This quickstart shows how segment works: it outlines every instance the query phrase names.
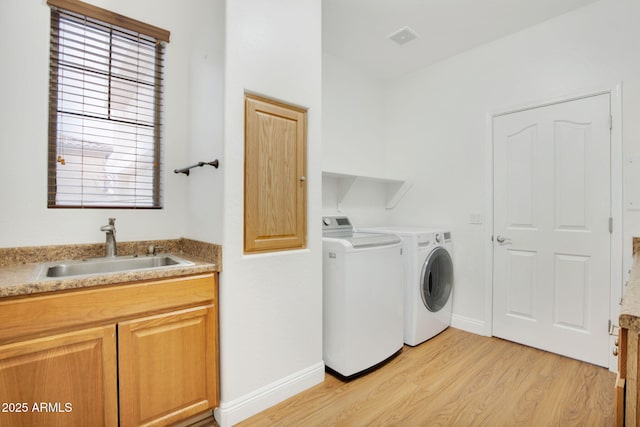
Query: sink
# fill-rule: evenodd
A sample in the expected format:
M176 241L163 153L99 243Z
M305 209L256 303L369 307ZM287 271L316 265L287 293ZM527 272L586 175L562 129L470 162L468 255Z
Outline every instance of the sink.
M193 263L169 254L160 254L151 256L123 256L112 258L100 258L77 261L73 261L44 264L40 274L40 278L56 278L86 275L104 274L147 269L156 269L167 267L185 265L193 265Z

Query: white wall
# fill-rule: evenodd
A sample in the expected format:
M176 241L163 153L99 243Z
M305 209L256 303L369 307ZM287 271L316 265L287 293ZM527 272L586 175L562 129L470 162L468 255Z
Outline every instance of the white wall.
M223 186L225 169L224 150L224 66L225 0L202 0L195 2L190 0L186 2L179 2L189 13L192 39L187 53L189 62L188 91L188 133L189 149L185 166L196 164L200 161L208 162L218 158L220 164L218 171L210 166L192 169L189 178L181 174L180 179L188 182L188 208L183 210L186 217L186 228L184 236L192 239L215 243L223 242Z
M322 143L322 167L325 171L346 173L371 177L382 177L390 175L387 159L387 140L383 137L384 123L384 111L383 86L382 82L363 73L330 54L324 53L322 67L323 128ZM358 180L353 186L338 208L338 180L324 177L323 182L323 215L343 214L349 216L354 224L361 226L387 222L389 212L384 208L386 197L385 187L379 183L368 180Z
M225 120L224 238L224 269L221 274L220 303L221 406L215 415L223 426L235 423L301 390L319 382L325 377L322 359L322 270L320 223L321 213L321 0L282 0L274 3L257 0L233 0L226 3ZM308 108L307 161L308 205L308 249L260 255L243 255L244 106L244 91L250 91Z
M323 128L322 166L324 170L337 171L355 171L362 175L373 175L379 173L386 159L386 141L381 134L383 115L382 83L354 68L332 55L324 53L322 66Z
M47 134L49 38L49 8L44 1L0 1L0 49L3 59L0 75L0 92L4 101L0 107L0 126L2 130L0 146L0 207L0 247L103 242L105 234L98 230L110 216L117 217L118 240L132 240L176 238L186 236L217 243L221 237L221 211L212 201L205 205L189 202L190 178L175 175L172 170L194 163L204 157L218 156L216 144L221 147L222 112L220 106L222 78L221 74L223 29L221 16L215 9L223 9L222 1L193 0L185 3L168 0L140 0L133 2L110 0L94 0L90 3L169 30L172 38L166 49L165 99L164 210L47 209ZM193 172L191 182L209 177L213 181L211 199L221 197L221 173L211 170ZM206 209L212 212L205 227L200 213ZM212 117L189 114L210 110ZM194 221L189 221L188 204L192 207ZM203 148L209 143L214 148Z
M469 216L472 211L484 212L488 197L487 168L485 161L487 146L487 115L513 107L548 100L594 88L613 88L618 81L623 83L623 145L625 158L640 154L640 59L639 51L640 29L640 3L634 0L603 0L589 6L452 58L390 83L385 97L387 144L393 147L390 157L395 169L409 171L414 186L392 213L394 223L440 225L450 227L453 231L456 284L453 304L454 316L471 328L489 324L490 318L485 306L486 248L484 226L469 224ZM624 215L624 254L627 265L631 254L631 236L640 234L640 212L626 211Z

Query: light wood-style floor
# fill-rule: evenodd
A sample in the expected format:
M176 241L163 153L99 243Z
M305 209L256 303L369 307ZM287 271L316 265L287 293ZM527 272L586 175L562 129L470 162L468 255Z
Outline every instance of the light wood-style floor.
M324 382L243 422L239 426L477 426L613 426L613 391L615 376L606 369L499 339L480 336L449 328L438 336L416 347L405 346L401 353L381 368L355 380L344 382L327 373Z

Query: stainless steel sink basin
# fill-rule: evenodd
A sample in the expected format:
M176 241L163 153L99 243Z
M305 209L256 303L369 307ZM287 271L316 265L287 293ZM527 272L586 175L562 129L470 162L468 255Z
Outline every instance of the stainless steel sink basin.
M72 261L57 263L46 263L41 270L40 278L55 278L87 275L104 274L146 269L156 269L166 267L184 265L193 265L193 263L182 259L172 255L164 254L149 256L125 256L110 258L101 258L77 261Z

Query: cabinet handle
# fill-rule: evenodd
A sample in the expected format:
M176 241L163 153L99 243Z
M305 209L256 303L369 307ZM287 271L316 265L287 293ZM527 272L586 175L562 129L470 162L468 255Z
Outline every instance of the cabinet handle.
M616 356L618 356L618 347L616 347L618 346L614 347L613 351L613 355Z

